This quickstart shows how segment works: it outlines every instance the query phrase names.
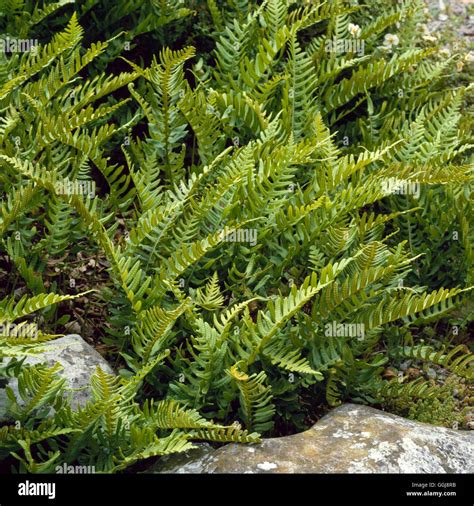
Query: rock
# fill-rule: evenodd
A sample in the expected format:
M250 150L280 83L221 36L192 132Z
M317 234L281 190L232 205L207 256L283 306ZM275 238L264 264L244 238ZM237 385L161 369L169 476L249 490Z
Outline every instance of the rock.
M406 371L411 365L412 364L412 360L409 359L401 363L400 368L402 371Z
M66 323L64 326L67 332L71 332L73 334L78 334L82 331L81 326L77 321L73 321Z
M43 362L51 366L57 362L61 364L63 369L59 374L66 379L66 388L73 389L67 392L70 396L72 409L82 406L91 398L90 379L98 365L105 373L115 374L107 362L95 349L83 340L81 336L75 334L71 334L58 339L40 344L46 351L26 358L25 364L37 364ZM0 421L6 420L6 407L7 397L5 391L0 383ZM18 397L17 379L11 378L8 383Z
M159 458L159 460L157 464L149 468L145 473L175 473L179 474L190 473L199 473L201 468L201 461L216 451L207 443L195 443L196 448L180 453L168 455Z
M263 440L261 444L246 445L240 444L230 444L215 450L207 449L189 455L189 459L186 463L175 461L172 455L164 462L162 458L151 471L161 473L470 473L474 472L474 435L468 431L457 431L417 422L361 405L346 404L330 412L307 431L290 436Z
M437 374L436 370L432 368L428 368L426 374L429 379L436 379L437 375Z

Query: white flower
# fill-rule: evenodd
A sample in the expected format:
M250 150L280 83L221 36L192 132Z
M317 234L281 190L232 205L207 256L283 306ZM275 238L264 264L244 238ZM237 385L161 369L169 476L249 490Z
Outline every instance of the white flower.
M439 55L443 57L449 57L450 55L450 50L447 48L443 48L439 50Z
M444 14L439 14L438 16L438 20L441 21L447 21L448 19L448 15Z
M358 38L359 37L361 33L361 29L359 25L351 23L349 23L348 26L348 31L354 38Z
M392 48L392 46L397 46L399 43L399 37L395 34L393 34L387 33L384 38L384 46L387 48Z
M472 51L470 51L470 52L466 54L464 58L465 62L470 63L474 61L474 52Z
M456 65L456 68L458 72L461 72L462 71L464 67L464 63L462 61L458 61Z
M423 40L430 42L436 42L437 38L435 36L429 35L424 35L422 36Z

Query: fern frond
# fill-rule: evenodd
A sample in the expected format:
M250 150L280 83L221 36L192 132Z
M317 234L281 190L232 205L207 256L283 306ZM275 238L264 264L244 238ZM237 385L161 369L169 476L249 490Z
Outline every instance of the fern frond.
M238 363L230 368L229 373L236 382L240 393L240 402L242 410L243 419L248 430L255 431L260 433L271 429L273 425L272 418L275 412L275 408L272 402L271 386L265 385L267 379L264 370L257 374L249 375L238 370Z

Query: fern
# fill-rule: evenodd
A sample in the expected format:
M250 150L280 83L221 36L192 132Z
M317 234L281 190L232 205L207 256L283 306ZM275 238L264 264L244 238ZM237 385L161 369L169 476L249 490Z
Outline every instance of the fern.
M401 354L406 357L417 359L433 363L443 367L464 378L471 379L474 373L473 364L474 358L470 352L469 354L463 345L458 345L452 349L447 353L442 349L436 352L432 347L426 346L421 346L405 347L401 350Z
M230 369L230 373L236 382L240 392L243 418L248 429L260 432L268 430L272 427L272 419L275 409L272 403L271 389L264 385L266 378L264 371L250 376L239 371L236 364Z
M315 399L334 406L347 400L371 404L444 395L443 387L427 381L385 381L384 370L402 357L437 365L469 380L472 376L472 355L462 345L462 337L425 345L418 340L424 328L435 324L438 336L447 329L456 305L468 307L472 282L471 121L465 110L471 87L452 83L457 56L439 61L435 47L426 50L416 25L422 20L422 2L376 3L269 1L146 2L91 0L78 5L63 0L45 5L11 0L2 3L1 25L5 33L42 40L36 51L0 55L0 248L2 257L0 323L18 325L0 330L0 375L19 384L18 398L9 390L10 411L23 421L18 430L7 419L0 428L1 459L17 460L19 471L52 472L59 463L94 463L98 472L120 472L142 460L187 450L198 440L254 442L282 427L301 430ZM25 366L21 360L31 353L40 358L45 343L54 340L72 310L55 311L56 303L83 304L88 288L97 290L87 304L101 311L100 334L121 371L116 377L97 370L90 383L91 401L73 409L57 366ZM80 294L64 286L64 278L80 258L95 259L80 281L87 287ZM24 332L36 317L42 325L34 339ZM400 39L389 48L383 41L389 32ZM404 191L400 181L415 185L416 191ZM54 265L66 266L56 277Z

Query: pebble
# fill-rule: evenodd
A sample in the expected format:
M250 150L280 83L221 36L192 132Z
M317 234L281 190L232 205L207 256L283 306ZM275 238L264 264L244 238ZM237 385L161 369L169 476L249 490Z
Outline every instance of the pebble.
M434 379L438 376L437 375L436 371L432 368L428 368L428 369L426 373L429 379Z
M411 364L412 362L412 360L405 360L407 361L402 362L400 366L400 368L402 371L406 371Z

